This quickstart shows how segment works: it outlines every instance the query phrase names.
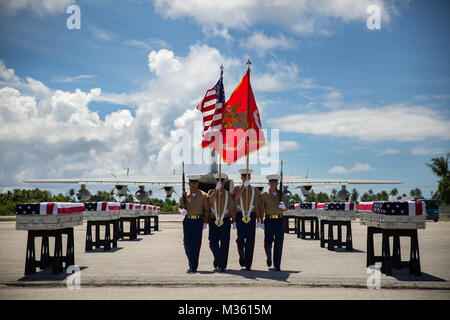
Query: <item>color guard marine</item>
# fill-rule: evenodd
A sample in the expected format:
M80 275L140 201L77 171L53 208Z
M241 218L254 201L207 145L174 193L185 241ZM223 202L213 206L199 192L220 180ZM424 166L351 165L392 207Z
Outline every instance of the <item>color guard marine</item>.
M261 195L261 205L264 216L264 221L263 225L264 231L264 246L267 258L267 264L270 268L272 264L272 243L274 243L273 256L274 271L280 271L284 236L284 225L283 212L287 211L287 198L278 188L278 182L280 179L280 175L274 174L276 175L270 175L266 177L269 183L269 189Z
M244 266L247 271L251 270L254 248L255 236L256 222L259 217L260 207L260 194L258 188L253 187L250 185L250 181L252 170L248 169L248 180L247 177L247 170L245 169L238 170L241 174L242 185L235 188L233 195L236 207L237 215L236 214L237 234L237 243L239 258L239 262L242 268Z
M202 237L202 232L207 226L207 222L209 219L209 205L206 193L198 189L200 176L198 175L188 175L189 183L189 192L184 196L180 197L178 212L184 217L183 224L183 241L186 255L189 262L189 268L186 272L196 272L198 267L198 262Z
M226 174L221 173L221 178L219 182L219 174L213 174L217 182L216 188L209 190L208 197L210 208L209 233L209 245L214 257L214 268L222 272L226 270L228 258L231 225L233 222L233 228L236 229L236 210L232 194L223 188L227 178Z

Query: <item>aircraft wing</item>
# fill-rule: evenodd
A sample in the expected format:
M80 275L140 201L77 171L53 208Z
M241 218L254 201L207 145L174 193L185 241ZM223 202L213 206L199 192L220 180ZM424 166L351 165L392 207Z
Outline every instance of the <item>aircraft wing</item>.
M143 185L176 186L181 186L182 179L181 175L156 175L154 176L131 176L107 178L80 178L58 179L46 179L24 180L25 183L34 183L47 184L51 183L68 184L96 184L119 185L135 185L139 186ZM401 181L381 180L369 180L347 179L321 179L305 178L298 176L283 176L283 186L298 186L321 185L339 185L362 184L401 184ZM255 186L267 186L268 183L266 177L261 175L251 175L251 184ZM239 185L241 180L240 175L229 175L229 179L233 180L235 185ZM215 183L214 179L212 179L211 183ZM210 175L203 175L206 177Z
M349 179L324 179L304 178L300 176L283 176L283 186L298 186L321 185L339 185L362 184L401 184L401 181L383 180L371 180ZM266 176L258 175L251 175L251 184L255 186L267 186L268 182ZM229 175L229 178L234 180L235 185L241 181L240 175Z
M150 185L171 186L182 185L182 175L156 175L154 176L134 176L136 177L128 176L123 177L103 178L80 178L58 179L46 179L24 180L25 183L36 183L45 184L49 183L70 184L97 184L120 185Z

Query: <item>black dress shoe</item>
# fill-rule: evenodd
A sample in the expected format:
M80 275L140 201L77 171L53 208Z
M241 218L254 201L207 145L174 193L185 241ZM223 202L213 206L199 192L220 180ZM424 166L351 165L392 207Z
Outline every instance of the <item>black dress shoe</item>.
M189 273L194 273L198 270L191 268L190 268L186 271Z
M219 268L219 272L224 272L227 270L224 268Z
M219 268L218 267L217 261L214 259L213 264L215 269Z
M271 267L272 263L272 262L271 258L267 258L267 262L266 260L267 264L268 265L266 266Z
M247 271L251 271L251 267L246 267L245 270Z
M241 267L244 267L245 265L245 260L243 256L241 255L239 259L239 263Z
M274 271L281 271L279 267L278 268L274 268Z

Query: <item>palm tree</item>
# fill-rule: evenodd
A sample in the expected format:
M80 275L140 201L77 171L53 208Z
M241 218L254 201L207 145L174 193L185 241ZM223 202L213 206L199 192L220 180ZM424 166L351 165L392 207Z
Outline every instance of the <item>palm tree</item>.
M448 165L448 161L449 153L447 153L446 158L445 160L444 157L434 158L431 159L431 163L426 163L427 166L431 168L432 172L436 174L439 178L442 178L449 177Z
M336 201L336 197L337 191L335 188L332 188L331 191L331 197L330 197L332 202L335 202Z
M351 192L351 199L349 199L353 202L357 202L359 195L358 191L354 188L353 188Z
M398 194L398 190L399 189L395 188L391 190L390 194L395 200L395 196L399 195Z

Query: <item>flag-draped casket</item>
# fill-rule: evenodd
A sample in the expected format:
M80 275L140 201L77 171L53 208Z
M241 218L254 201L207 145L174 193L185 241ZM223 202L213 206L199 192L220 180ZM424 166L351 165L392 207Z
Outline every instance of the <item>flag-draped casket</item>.
M296 216L303 216L307 217L312 216L317 216L316 205L318 204L315 202L303 202L305 203L300 203L294 204L294 207L286 212L285 215Z
M120 217L138 217L140 214L141 205L140 204L128 203L122 203L121 206L120 213Z
M288 210L288 215L312 217L319 217L324 219L337 220L354 220L356 217L355 207L355 203L351 202L331 202L327 203L311 202L305 202L305 203L294 204L294 209Z
M80 203L50 202L45 202L43 203L25 203L16 205L16 230L53 230L67 228L83 224L83 213L85 210L84 204Z
M84 220L95 221L112 220L119 219L120 216L121 204L117 202L102 202L86 202L85 205Z
M354 202L329 202L327 203L321 203L316 206L317 210L320 210L318 214L320 218L327 220L334 220L343 221L356 220L356 206Z
M425 202L419 201L397 201L393 202L387 201L376 201L372 202L361 202L358 206L358 210L360 214L360 224L370 226L386 229L424 229L426 225L426 209Z
M143 204L139 205L141 206L139 216L149 216L151 215L153 210L153 206L145 204Z

